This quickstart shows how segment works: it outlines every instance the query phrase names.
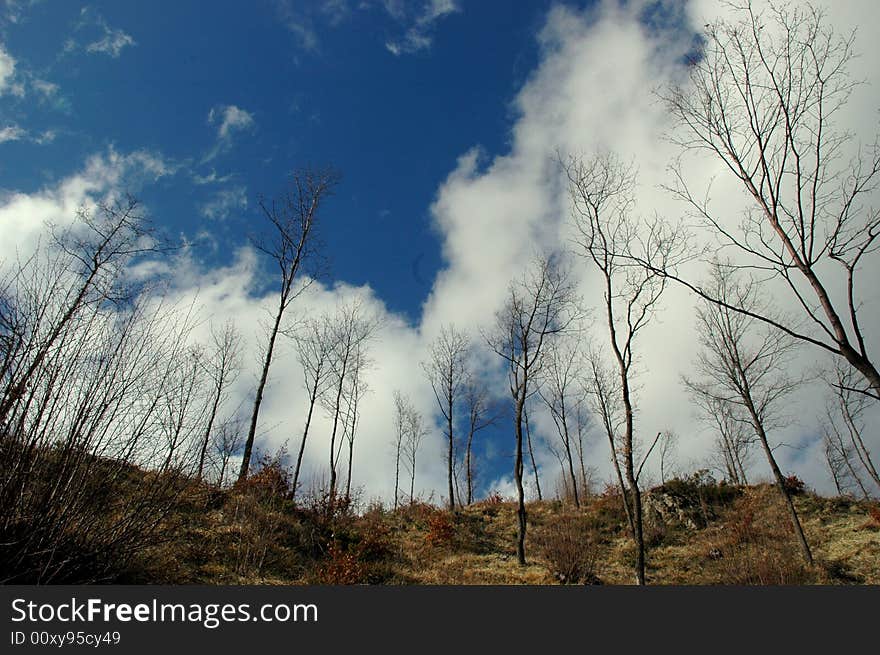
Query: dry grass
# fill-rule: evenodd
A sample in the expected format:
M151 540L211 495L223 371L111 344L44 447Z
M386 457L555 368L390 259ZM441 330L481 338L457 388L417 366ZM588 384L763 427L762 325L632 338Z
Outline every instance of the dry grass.
M621 498L611 491L588 499L580 510L551 500L528 504L527 567L518 566L515 554L516 504L495 499L452 512L420 502L391 510L374 505L360 515L345 507L330 507L320 498L296 507L281 488L258 484L222 491L197 486L163 526L164 540L144 550L133 567L119 572L118 582L197 584L379 584L546 585L564 582L634 585L635 548L627 533ZM713 506L707 525L695 529L672 523L648 526L651 542L647 559L648 584L675 585L740 584L880 584L880 504L802 494L794 499L817 563L812 569L803 565L786 512L774 486L751 486Z

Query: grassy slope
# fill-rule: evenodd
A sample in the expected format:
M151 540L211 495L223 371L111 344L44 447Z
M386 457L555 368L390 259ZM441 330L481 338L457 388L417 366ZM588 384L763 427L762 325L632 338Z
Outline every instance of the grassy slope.
M514 503L480 503L455 515L421 503L391 511L373 507L362 514L328 518L320 503L305 510L262 489L197 493L165 527L166 540L147 549L142 560L121 581L224 584L380 583L385 584L557 584L559 571L574 560L585 574L578 579L607 584L632 584L634 548L626 535L620 497L595 497L581 510L563 507L558 501L529 504L528 567L518 567L513 552L516 524ZM801 493L795 500L818 565L812 569L804 567L775 489L765 485L745 488L734 499L702 508L701 528L691 530L675 522L648 520L648 581L657 584L880 584L880 505Z

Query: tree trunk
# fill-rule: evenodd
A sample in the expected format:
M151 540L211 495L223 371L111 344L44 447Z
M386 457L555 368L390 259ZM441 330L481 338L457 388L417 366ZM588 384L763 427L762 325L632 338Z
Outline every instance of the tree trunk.
M259 413L273 355L274 347L282 318L284 309L285 299L281 299L271 333L261 374L256 393L248 435L246 440L242 458L242 462L238 478L239 483L248 477L251 456L254 443Z
M515 462L515 479L518 497L518 503L517 516L518 520L517 551L517 558L519 565L525 566L526 562L524 545L526 533L526 523L527 517L524 499L523 474L524 470L523 461L523 446L522 423L524 399L518 399L516 407L515 426L516 445Z
M524 406L523 415L525 424L528 450L529 450L530 460L532 465L538 499L539 501L543 499L539 480L539 476L533 451L528 418L528 413Z

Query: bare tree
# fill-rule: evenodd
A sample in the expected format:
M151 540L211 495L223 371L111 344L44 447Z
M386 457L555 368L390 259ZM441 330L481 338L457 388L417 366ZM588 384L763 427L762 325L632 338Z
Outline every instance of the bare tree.
M417 456L421 443L429 432L422 416L416 409L409 397L396 390L394 394L395 408L396 434L395 444L396 454L395 477L395 508L397 508L399 501L400 474L401 462L408 473L410 482L409 499L411 504L414 499L414 490L416 475Z
M734 270L718 265L713 270L713 278L709 286L714 296L725 300L724 306L707 302L698 310L698 329L701 348L696 364L700 378L684 378L685 384L695 396L712 399L738 408L747 416L763 450L787 509L804 558L809 565L814 561L784 477L775 458L768 433L786 423L784 411L799 382L787 372L798 344L797 340L782 332L762 324L752 316L735 311L729 307L744 307L754 314L772 315L773 311L765 301L761 301L759 287L750 279L736 279Z
M41 258L19 263L10 274L12 278L0 286L12 291L13 297L6 297L4 316L3 385L0 401L0 427L8 423L11 412L44 364L45 360L81 314L102 305L130 298L134 294L122 272L133 259L160 251L151 223L138 212L139 201L128 195L124 200L114 203L100 202L94 211L84 208L78 209L75 222L63 228L50 225L51 249L43 250ZM44 301L36 279L50 293L51 302Z
M407 420L409 403L409 399L400 392L400 390L394 390L395 416L395 439L394 443L395 451L395 473L394 496L394 508L397 509L399 501L400 465L408 428Z
M328 385L321 399L322 405L332 421L329 449L329 493L331 500L335 502L338 482L338 466L341 454L346 426L347 412L352 400L351 393L353 375L363 373L362 367L365 362L362 356L366 342L373 336L380 326L380 320L368 311L361 299L355 299L337 307L332 319L331 349L329 360Z
M836 365L829 384L832 393L827 404L825 419L822 423L825 453L836 484L839 491L853 485L857 486L865 497L870 497L867 487L874 485L875 493L880 492L880 476L863 438L865 427L864 414L871 409L872 399L858 389L860 382L852 368Z
M81 212L75 224L12 271L2 293L5 419L0 434L0 582L91 582L107 580L151 539L179 497L181 477L194 471L190 437L202 433L203 404L198 391L202 384L192 363L191 337L195 316L132 286L125 270L140 255L153 253L146 230L132 228L133 215L127 211L103 210L98 219ZM134 485L130 484L135 466L153 469Z
M452 325L443 325L438 336L431 345L429 359L422 363L423 370L432 387L438 406L445 421L447 444L447 454L448 502L450 511L455 509L454 477L455 455L455 410L469 375L466 364L466 360L470 345L467 336Z
M715 428L716 433L715 446L716 457L721 469L729 481L737 485L748 485L747 469L752 449L757 440L749 418L744 416L741 408L713 397L698 396L694 398L700 407L704 420Z
M410 475L410 491L409 493L410 503L414 502L414 491L417 467L417 455L421 444L423 440L430 432L424 422L422 414L414 409L414 407L411 407L407 417L406 438L403 445L403 452L405 465Z
M313 232L321 203L332 191L338 180L337 174L330 171L301 170L293 172L289 190L279 199L270 201L260 200L260 208L270 227L270 236L256 246L279 266L278 303L268 333L262 368L255 395L252 413L238 480L244 480L248 474L261 406L277 339L285 312L291 304L310 283L312 278L304 278L301 274L303 266L314 261L316 256Z
M326 391L329 380L330 368L330 357L333 347L333 326L332 319L328 314L317 318L307 318L291 335L294 341L299 363L303 374L303 384L308 394L309 404L292 479L292 490L295 498L298 489L303 458L316 404Z
M210 404L197 467L197 478L202 479L206 456L211 436L220 408L228 398L228 388L237 379L241 369L241 336L232 321L227 321L222 328L211 326L211 351L202 363L210 385Z
M800 312L799 318L783 319L735 305L726 307L769 325L794 338L846 360L867 383L859 389L880 400L880 373L868 349L869 340L859 314L863 299L859 273L877 251L880 219L872 198L880 179L880 144L858 145L854 133L835 123L857 83L849 74L855 34L837 34L821 10L809 5L771 2L768 10L759 12L750 0L728 6L737 11L737 19L708 24L701 55L691 63L689 84L669 90L665 98L681 129L674 137L684 151L703 151L723 163L725 169L747 193L751 202L738 226L731 226L710 206L709 194L694 193L680 167L674 167L673 192L687 203L721 248L736 254L737 264L778 283ZM722 306L726 301L697 283L685 279L674 267L645 257L646 266L679 281L706 300Z
M662 485L666 483L666 474L670 467L674 465L675 455L679 440L676 432L666 430L661 433L659 440L660 480Z
M219 424L212 434L212 446L214 457L213 464L216 471L216 485L221 488L226 482L230 459L237 454L243 445L242 421L236 417L232 417Z
M477 433L495 422L498 418L499 414L492 406L487 388L472 376L468 380L462 395L468 422L468 429L465 449L464 470L466 481L466 504L470 505L474 499L474 475L473 444Z
M354 455L354 447L360 415L359 410L359 404L364 394L369 393L369 387L365 379L367 370L371 366L371 362L367 356L365 345L362 341L357 345L349 379L345 393L347 406L346 417L344 423L343 436L348 445L348 451L345 502L349 503L351 499L351 489Z
M581 383L584 375L582 356L576 340L571 338L556 339L548 350L542 375L544 382L539 391L540 396L547 407L553 420L564 454L564 465L575 506L581 507L578 476L575 471L575 458L579 456L581 468L583 469L583 422L587 418L582 406L586 401ZM582 469L581 482L585 475Z
M643 538L641 496L638 484L634 452L636 444L632 384L634 372L636 336L650 323L666 285L666 278L650 269L636 265L632 256L673 264L685 256L685 249L677 232L659 220L645 221L633 215L635 172L609 152L588 159L573 157L563 164L568 178L576 245L579 253L599 275L603 291L603 314L619 382L615 385L623 415L619 444L614 441L615 451L619 448L629 493L622 494L631 505L628 512L637 548L636 578L639 584L645 584L645 547ZM615 425L608 423L606 429L612 442L617 437ZM594 379L594 390L606 394L612 389L604 382L601 390ZM606 405L606 414L611 408L611 399L606 395L599 401Z
M496 315L494 329L486 338L489 347L506 362L509 387L514 406L514 423L516 444L514 475L518 497L518 531L516 548L519 565L525 565L525 543L527 518L523 482L524 409L528 398L535 393L544 350L548 341L555 335L565 332L579 316L575 289L557 256L535 258L520 278L509 285L507 301Z

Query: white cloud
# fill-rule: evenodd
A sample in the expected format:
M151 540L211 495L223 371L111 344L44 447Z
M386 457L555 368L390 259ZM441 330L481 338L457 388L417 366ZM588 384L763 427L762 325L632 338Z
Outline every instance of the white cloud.
M637 163L640 175L637 206L645 215L655 211L675 219L684 209L658 186L668 180L667 165L678 153L662 136L672 128L664 108L651 92L660 85L683 78L682 56L690 44L689 36L720 10L717 3L705 1L678 17L691 18L691 25L644 25L639 18L645 2L620 3L607 0L581 13L561 6L551 10L539 38L541 53L538 66L516 97L510 151L488 159L476 149L464 154L437 194L431 211L443 238L443 254L446 262L425 305L421 329L426 335L446 320L469 326L487 325L503 298L505 288L535 246L558 247L567 246L567 202L555 163L556 151L589 153L608 148ZM694 298L678 288L669 290L659 320L645 332L638 346L640 357L638 433L645 441L662 429L673 429L681 436L680 460L690 465L704 465L713 439L699 422L678 378L694 360ZM823 405L821 385L811 385L796 398L791 424L773 437L789 445L778 450L784 471L792 470L825 491L831 490L816 440L816 418ZM878 22L863 17L877 15L879 7L867 2L834 5L829 18L846 31L862 16L857 48L863 52L854 76L876 77ZM736 222L745 198L738 187L726 180L722 165L705 159L690 163L695 188L702 189L714 176L713 201ZM869 143L876 131L876 104L868 89L859 89L847 109L847 123ZM592 445L592 462L604 476L610 472L607 442L598 437ZM581 291L592 305L600 295L587 267L581 264ZM880 326L876 297L867 297L866 325ZM805 367L821 359L819 353L806 349L801 357ZM756 471L764 476L768 471L756 454ZM538 454L547 468L553 461L544 454ZM875 330L869 348L879 346ZM605 339L599 323L595 339Z
M90 53L99 53L106 54L114 58L118 58L124 48L136 45L135 40L121 29L109 27L102 19L101 26L104 32L103 36L99 39L86 45L86 51Z
M202 163L209 162L222 152L230 148L236 134L253 128L255 124L253 115L249 112L234 105L226 105L213 108L209 111L207 120L209 124L217 124L217 140L214 146L203 159Z
M6 51L2 44L0 44L0 95L9 92L16 93L13 84L16 62L14 58Z
M225 140L230 138L234 132L249 128L253 125L254 121L252 114L234 105L230 105L210 110L208 117L208 122L212 124L219 121L218 132L218 139Z
M20 140L28 134L23 129L16 125L10 125L0 129L0 144L7 142Z
M395 19L404 24L405 28L404 34L400 37L386 41L385 46L387 50L396 56L413 53L430 48L433 42L432 33L435 28L435 24L450 14L460 11L458 3L454 0L427 0L415 14L409 14L407 5L396 0L385 0L383 5L387 13Z
M248 204L245 186L233 187L235 188L221 190L215 193L211 199L201 205L200 212L203 216L213 219L222 219L228 217L233 211L241 209L246 209Z

